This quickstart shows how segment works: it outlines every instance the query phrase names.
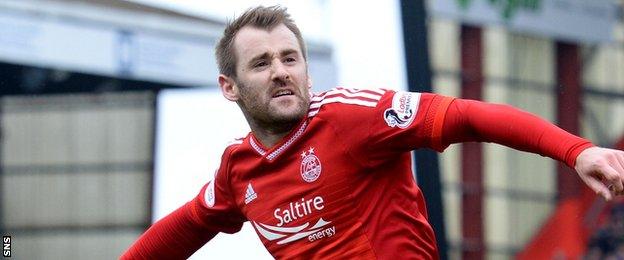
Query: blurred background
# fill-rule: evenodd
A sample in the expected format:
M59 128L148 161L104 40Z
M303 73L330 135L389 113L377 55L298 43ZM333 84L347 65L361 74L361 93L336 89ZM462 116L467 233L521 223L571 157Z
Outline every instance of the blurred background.
M115 259L153 222L194 197L216 168L224 145L249 131L236 105L223 100L217 87L214 48L226 22L251 6L279 4L288 8L302 31L309 48L309 67L314 91L323 91L336 86L430 91L446 95L509 104L537 114L567 130L587 138L599 145L624 149L624 0L525 0L335 1L321 0L299 1L33 0L1 0L0 13L0 234L12 237L11 256L17 259ZM621 199L607 203L583 186L573 171L552 160L493 144L453 145L440 155L425 150L415 152L418 183L426 194L431 221L436 230L443 259L600 259L624 257L624 203ZM271 259L248 226L240 234L217 237L194 257Z

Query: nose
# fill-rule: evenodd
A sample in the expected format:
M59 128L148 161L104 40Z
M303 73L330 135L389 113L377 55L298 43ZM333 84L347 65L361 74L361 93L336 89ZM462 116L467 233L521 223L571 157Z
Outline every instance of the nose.
M282 62L278 60L278 61L272 63L271 70L272 68L272 80L280 80L284 81L289 79L289 74L285 66Z

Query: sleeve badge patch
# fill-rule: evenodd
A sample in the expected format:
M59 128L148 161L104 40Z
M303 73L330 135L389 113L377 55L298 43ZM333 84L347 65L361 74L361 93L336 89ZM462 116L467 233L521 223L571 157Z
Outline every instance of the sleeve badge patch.
M211 180L206 189L204 195L205 202L208 207L213 207L215 203L215 191L214 184L215 180Z
M419 93L414 93L401 91L395 93L393 97L392 103L392 107L385 110L384 114L384 118L388 126L393 127L397 127L402 129L406 128L410 126L416 116L421 94Z

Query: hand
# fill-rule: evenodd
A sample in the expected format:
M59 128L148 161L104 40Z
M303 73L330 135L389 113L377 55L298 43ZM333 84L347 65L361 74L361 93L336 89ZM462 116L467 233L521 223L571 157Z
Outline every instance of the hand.
M604 197L607 201L611 200L614 196L624 195L624 151L617 150L598 147L591 147L581 152L576 159L575 169L583 181L594 191Z

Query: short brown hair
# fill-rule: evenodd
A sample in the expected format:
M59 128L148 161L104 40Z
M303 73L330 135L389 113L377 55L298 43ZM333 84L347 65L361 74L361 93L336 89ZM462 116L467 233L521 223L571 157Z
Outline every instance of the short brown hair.
M248 25L262 29L270 30L283 23L289 30L293 32L297 39L301 49L304 60L307 60L307 51L300 31L284 7L276 6L267 7L259 6L247 10L240 16L234 20L228 22L225 29L222 37L219 41L216 47L216 58L220 73L230 77L236 77L236 56L234 50L234 39L239 30Z

